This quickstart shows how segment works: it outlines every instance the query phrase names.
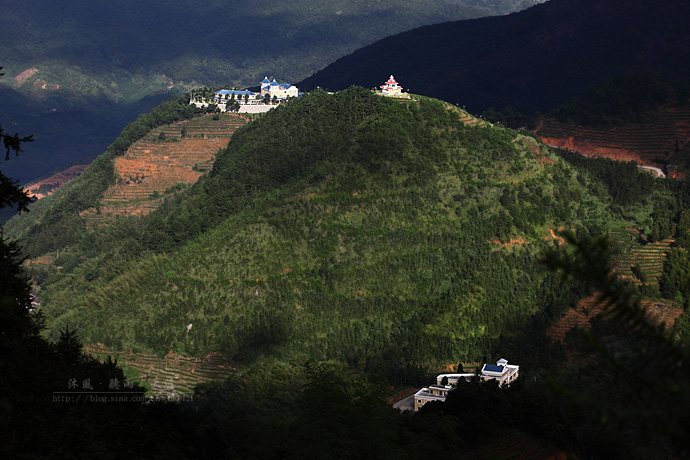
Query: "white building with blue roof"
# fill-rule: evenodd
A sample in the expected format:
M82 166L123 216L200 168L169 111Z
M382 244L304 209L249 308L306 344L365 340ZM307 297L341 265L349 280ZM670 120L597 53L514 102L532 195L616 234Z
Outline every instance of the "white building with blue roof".
M239 104L259 104L263 102L262 97L257 93L247 90L232 90L224 89L216 92L214 98L217 103L225 103L228 101L236 100Z
M461 381L470 382L475 376L475 374L469 373L458 373L456 374L439 374L437 377L437 383L421 389L414 394L414 411L418 411L422 406L431 401L439 401L444 402L449 392L454 390ZM518 378L519 372L519 366L508 364L507 360L501 358L495 365L489 364L484 364L478 377L484 381L495 380L499 380L499 387L506 387Z
M274 102L281 102L293 97L300 97L303 95L296 86L289 84L279 84L275 79L271 81L266 77L261 83L261 89L259 93L248 90L224 89L215 92L210 100L206 98L196 95L191 98L189 103L198 107L205 107L211 104L217 105L221 112L228 111L234 106L233 102L237 102L240 106L238 111L241 113L260 113L265 112L275 107ZM235 106L233 110L238 109Z
M284 100L290 97L300 97L301 95L297 87L290 84L279 84L274 78L271 82L266 76L261 83L261 96L264 97L268 96L272 101L275 97L276 100Z
M519 377L519 365L510 365L507 360L502 358L497 361L496 365L484 364L481 371L480 377L485 381L494 379L499 381L499 386L503 387L508 386Z

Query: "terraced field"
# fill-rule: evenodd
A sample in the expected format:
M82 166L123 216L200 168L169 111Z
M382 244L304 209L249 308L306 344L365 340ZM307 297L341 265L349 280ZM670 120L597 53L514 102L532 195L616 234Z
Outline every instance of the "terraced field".
M567 333L577 327L579 329L588 329L592 318L602 311L602 307L600 303L599 295L595 294L580 301L576 307L570 310L556 323L548 329L547 336L555 342L564 342ZM672 327L677 319L683 312L683 308L668 301L663 301L643 300L642 304L645 309L650 319L658 324L663 324L668 330ZM577 360L577 357L570 356L569 362L571 363Z
M609 237L613 245L621 251L615 258L614 271L620 278L627 279L640 287L643 283L633 272L633 266L637 266L645 281L645 285L658 288L658 283L673 240L668 239L655 243L643 244L639 242L640 232L634 229L628 228L609 232ZM574 328L589 328L591 319L602 311L598 295L593 295L580 301L576 307L571 309L556 323L547 331L547 335L554 341L564 341L567 333ZM663 324L668 328L672 327L676 320L683 313L683 308L668 301L643 300L642 303L652 321Z
M56 253L49 253L37 258L27 260L23 263L29 268L34 267L46 269L51 266L54 262L56 258Z
M633 272L633 267L638 267L642 274L646 284L658 289L658 280L660 279L673 239L666 239L662 241L643 245L639 243L640 232L632 229L611 231L608 238L620 249L620 253L615 258L614 270L620 278L629 279L638 286L644 284Z
M86 163L82 165L75 165L51 175L46 178L29 185L23 187L24 191L31 196L40 199L53 193L70 180L80 175L88 166Z
M202 174L211 169L215 156L219 150L226 148L230 138L236 129L246 124L248 118L231 114L223 114L216 120L210 115L176 123L153 130L146 138L139 141L130 147L125 156L117 158L115 162L115 171L119 181L106 191L98 207L87 210L81 214L86 220L89 227L100 225L117 216L140 215L148 214L159 206L165 196L172 194L197 181Z
M461 109L448 103L447 109L452 110L458 113L460 121L464 124L469 126L492 127L492 124L484 120L480 119Z
M675 164L685 162L686 158L676 158L679 154L684 156L690 146L690 107L679 108L663 107L657 112L655 123L649 126L629 127L619 127L608 129L600 129L561 123L552 119L545 119L535 133L546 144L592 156L601 156L619 160L633 161L649 165L659 164L661 160L671 161Z
M162 396L172 398L193 394L195 385L205 382L222 381L237 372L222 355L215 353L210 354L203 358L190 358L170 352L163 358L143 353L135 353L131 351L113 351L100 344L92 344L85 347L86 353L100 360L105 360L110 356L129 367L139 370L141 382L150 384L149 395Z
M555 342L563 342L568 332L576 328L581 329L586 329L590 327L590 320L595 316L602 311L599 296L595 294L579 301L575 308L571 308L564 316L547 330L547 336Z

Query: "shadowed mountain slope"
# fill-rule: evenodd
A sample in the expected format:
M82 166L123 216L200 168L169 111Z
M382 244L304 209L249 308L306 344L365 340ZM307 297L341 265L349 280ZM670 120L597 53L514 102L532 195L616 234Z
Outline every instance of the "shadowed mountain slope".
M84 85L92 93L107 93L109 83L117 83L110 91L114 97L128 98L132 85L142 88L155 81L162 88L179 81L249 84L269 73L293 80L345 53L379 38L421 25L456 19L508 13L533 5L536 0L441 0L432 4L422 0L391 0L376 2L330 0L315 2L307 0L261 3L244 0L232 1L163 0L152 4L127 0L117 0L97 5L85 0L74 0L69 7L43 0L3 6L5 25L0 33L0 47L6 68L25 65L13 75L22 75L14 81L19 86L29 85L35 90L50 90L59 83L58 93L76 85ZM60 81L60 76L71 74L73 81ZM145 77L145 81L135 82L134 74ZM106 76L88 81L90 76Z
M474 112L480 112L490 107L502 109L509 105L523 112L550 111L607 77L642 70L656 70L676 79L690 80L690 4L673 0L654 2L639 0L554 0L507 16L451 22L420 28L381 40L337 61L299 84L307 89L317 86L338 90L353 84L371 87L381 85L392 72L401 84L412 91L456 103Z
M599 156L657 166L671 176L680 177L684 175L690 160L690 84L681 82L669 82L659 78L658 74L643 73L614 77L591 87L582 95L562 105L553 113L533 122L535 133L548 145L577 152L589 156Z
M641 164L650 164L663 167L668 164L678 165L687 169L690 146L690 107L677 108L665 107L658 110L655 121L645 126L626 126L611 128L598 128L558 122L551 118L543 120L536 131L538 136L547 144L560 148L572 150L590 156L601 156L624 161L635 161Z

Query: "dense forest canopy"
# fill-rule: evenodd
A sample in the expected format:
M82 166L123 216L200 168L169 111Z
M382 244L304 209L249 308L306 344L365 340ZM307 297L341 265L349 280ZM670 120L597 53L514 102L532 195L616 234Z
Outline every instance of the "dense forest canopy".
M55 269L34 272L52 335L67 326L78 328L85 340L162 353L172 350L195 355L218 351L239 362L251 362L265 355L288 359L296 354L349 361L354 366L384 366L381 370L394 376L413 364L480 360L500 337L517 333L541 317L552 318L573 304L581 292L544 271L535 262L552 241L549 230L567 227L598 234L631 218L640 226L651 225L652 217L639 209L653 208L651 191L657 188L633 168L618 174L616 189L604 179L572 168L530 137L505 129L464 126L448 104L423 98L407 104L376 96L368 90L353 88L333 95L320 91L284 105L236 132L227 150L218 156L210 175L145 219L124 219L102 229L87 231L79 212L96 203L102 191L93 187L113 177L112 159L128 145L131 128L94 165L68 187L38 205L35 215L12 220L8 228L32 258L60 250ZM153 121L158 113L176 113L177 102L172 101L147 117ZM658 191L656 201L671 201L664 191ZM188 335L180 325L194 323Z
M87 231L79 213L98 202L104 183L114 179L113 160L154 126L196 115L182 100L174 99L136 121L79 179L10 222L8 232L21 240L28 256L59 253L50 268L31 270L47 320L49 343L33 333L31 343L0 340L12 373L2 375L3 426L11 440L0 448L10 456L61 458L72 455L153 456L164 452L171 458L323 458L428 458L430 453L462 455L473 449L504 449L506 440L546 451L575 452L580 458L659 458L685 454L683 428L687 406L685 367L668 367L669 360L685 359L685 351L641 318L597 318L591 343L615 347L571 369L564 368L563 348L546 340L544 329L592 288L611 290L612 312L636 312L631 287L608 280L607 246L594 237L615 226L647 227L659 239L687 227L687 182L655 180L631 165L553 153L534 139L512 130L465 125L451 105L423 97L404 103L380 97L359 87L334 94L319 91L283 105L237 131L208 176L147 217L124 219ZM80 340L104 342L116 348L194 354L221 351L241 370L224 384L198 387L192 401L184 404L57 404L49 398L73 378L124 381L128 378L112 361L101 365L81 354ZM445 405L430 404L417 414L398 414L385 401L387 385L428 384L428 371L463 361L488 361L504 355L523 366L520 379L509 390L475 382L452 392ZM659 294L684 301L686 262L674 256ZM576 228L583 243L570 239L585 263L562 253L551 231L563 227ZM578 277L565 279L537 261L545 258ZM486 417L486 407L501 406L503 417ZM15 415L37 413L41 420ZM641 372L638 359L650 362Z
M653 122L655 112L661 105L687 105L690 99L690 84L677 81L668 81L659 75L651 72L644 72L613 77L589 88L579 97L560 106L555 112L555 117L562 122L570 122L582 125L603 128L615 126L641 124L649 124Z

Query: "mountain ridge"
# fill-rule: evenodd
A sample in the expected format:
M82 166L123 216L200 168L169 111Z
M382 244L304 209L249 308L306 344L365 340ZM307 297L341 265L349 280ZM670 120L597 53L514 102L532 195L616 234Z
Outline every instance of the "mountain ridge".
M528 324L535 308L543 311L554 295L571 296L568 285L556 289L548 274L540 273L533 261L551 240L551 229L573 221L603 226L610 213L582 188L592 179L581 177L534 139L502 128L465 125L461 112L445 103L425 98L405 105L357 87L332 95L319 91L281 106L235 132L226 151L219 155L207 176L145 218L120 219L102 228L76 232L54 264L64 268L50 276L37 267L34 274L53 332L69 324L80 329L88 342L99 342L120 349L197 354L220 351L238 363L252 362L264 355L303 353L325 359L344 359L398 373L398 364L387 364L384 355L398 348L407 350L408 358L420 363L477 360L481 349L494 342L508 324ZM49 226L43 236L24 225L24 235L31 235L29 248L42 247L39 240L54 233ZM504 280L505 288L497 291L483 289L495 276ZM532 243L507 247L494 243L518 238ZM495 308L506 309L507 324L493 316ZM558 204L564 196L577 196L565 207ZM195 327L187 334L183 326L192 323ZM65 222L79 218L63 216Z
M686 3L667 0L653 4L642 1L628 2L621 0L553 0L507 16L476 19L426 26L383 39L338 60L321 71L299 83L307 90L316 86L338 90L353 84L369 87L381 84L386 75L393 73L404 86L415 92L462 105L477 113L492 107L501 109L511 106L523 112L550 111L604 79L621 73L656 70L666 72L670 78L690 80L690 37L684 25L690 18L690 8Z

